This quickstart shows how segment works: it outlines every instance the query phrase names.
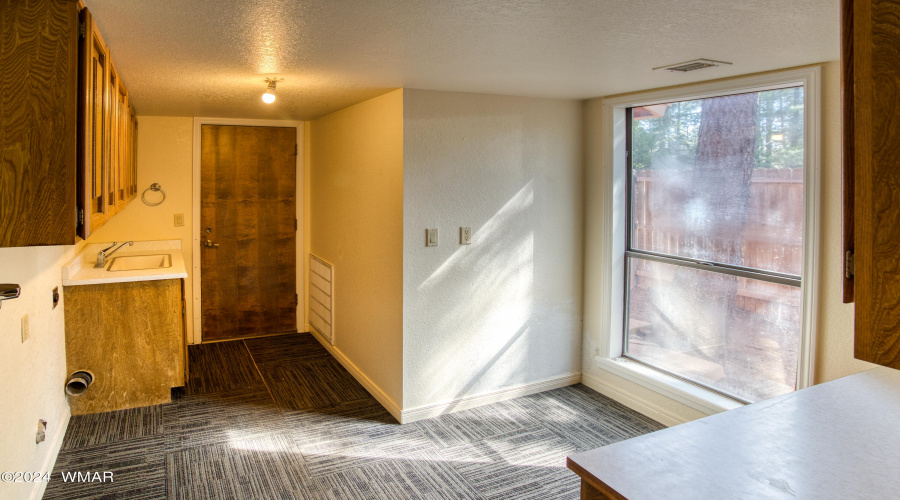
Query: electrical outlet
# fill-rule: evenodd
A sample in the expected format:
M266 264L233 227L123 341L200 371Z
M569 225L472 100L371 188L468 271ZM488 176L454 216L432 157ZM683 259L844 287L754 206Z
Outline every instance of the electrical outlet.
M431 229L426 229L426 247L438 247L438 229L433 228Z
M23 344L30 336L29 321L28 314L27 313L21 317L21 340Z
M176 227L180 227L184 226L184 214L175 214L174 217L174 226Z
M471 227L460 227L460 245L467 245L471 244Z

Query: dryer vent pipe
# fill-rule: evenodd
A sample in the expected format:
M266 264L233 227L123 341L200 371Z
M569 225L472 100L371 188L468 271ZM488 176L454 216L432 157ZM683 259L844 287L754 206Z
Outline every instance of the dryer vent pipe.
M86 371L78 371L73 373L67 381L65 386L65 390L68 395L77 396L84 394L93 381L93 375Z

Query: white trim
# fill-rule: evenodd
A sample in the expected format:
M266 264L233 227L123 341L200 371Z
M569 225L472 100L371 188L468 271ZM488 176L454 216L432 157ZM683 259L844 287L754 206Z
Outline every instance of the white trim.
M485 393L460 398L450 401L423 406L407 410L402 410L400 422L404 424L435 417L441 415L537 393L581 383L582 379L581 372L563 376L501 389Z
M625 110L629 107L656 104L679 100L712 97L736 93L776 89L799 84L804 85L805 111L804 226L801 339L797 383L799 389L814 385L818 258L820 212L821 66L810 66L801 68L651 91L603 99L603 185L601 192L603 203L600 291L605 299L600 303L601 333L598 342L600 355L595 358L596 366L704 412L704 398L697 399L673 390L678 384L655 377L642 376L642 370L624 366L615 360L622 355L622 326L624 305L624 251L626 154L625 149Z
M582 374L582 383L587 387L663 424L668 427L672 427L690 421L691 419L672 414L661 407L650 402L623 391L619 388L587 373Z
M367 376L350 360L336 347L332 345L322 336L318 334L313 334L313 337L326 349L384 408L399 422L403 423L401 419L402 410L380 387Z
M52 452L48 454L42 467L36 470L44 472L52 472L58 457L71 415L69 406L66 404L62 418L59 422L55 423L56 431L51 441L45 444L51 445ZM49 482L43 481L39 481L34 484L31 494L28 496L32 500L40 500L43 496ZM51 480L61 480L59 479L53 479L51 476Z
M193 178L192 195L193 225L192 264L193 328L188 342L194 344L202 342L201 322L202 322L200 266L201 247L200 206L200 174L201 151L200 146L202 125L223 125L295 128L297 149L296 162L296 217L298 221L305 221L304 185L305 181L305 146L304 129L305 121L240 119L200 117L193 117L193 155L192 168ZM305 269L305 248L304 243L305 227L299 227L296 236L296 292L299 297L296 315L298 332L307 326L306 316Z
M745 404L738 402L696 385L666 374L660 371L625 358L608 359L597 356L594 360L598 366L613 374L645 387L650 387L656 392L707 415L712 415L720 412L745 406Z

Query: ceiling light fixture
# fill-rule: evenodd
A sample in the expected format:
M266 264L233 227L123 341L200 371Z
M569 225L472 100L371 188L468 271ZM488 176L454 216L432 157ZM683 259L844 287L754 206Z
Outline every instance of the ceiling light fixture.
M276 88L276 83L285 79L281 78L266 78L267 86L266 92L262 95L262 99L264 103L270 104L274 102L276 98L275 94Z

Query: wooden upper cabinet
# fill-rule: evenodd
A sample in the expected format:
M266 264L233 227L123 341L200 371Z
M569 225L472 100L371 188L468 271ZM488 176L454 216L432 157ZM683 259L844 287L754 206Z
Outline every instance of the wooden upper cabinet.
M136 185L130 186L135 175L132 163L134 144L132 136L133 124L133 111L125 85L113 62L111 54L89 10L83 7L80 14L83 36L80 43L80 70L79 87L81 96L79 166L80 175L79 190L79 205L84 211L79 233L85 239L125 207L134 196Z
M0 130L0 246L66 245L76 243L76 168L78 33L78 9L74 2L63 0L19 1L2 0L0 6Z
M109 52L87 8L81 10L81 19L83 34L80 50L81 62L79 87L82 91L82 107L80 130L81 145L79 153L79 169L81 173L80 202L83 212L81 235L85 239L106 222L109 202L107 189L109 169L109 111L111 107L109 87L111 77L110 72Z
M900 2L881 0L844 0L842 29L845 125L844 129L845 165L845 231L850 232L845 239L846 251L852 252L852 297L855 301L855 356L860 359L900 369Z

